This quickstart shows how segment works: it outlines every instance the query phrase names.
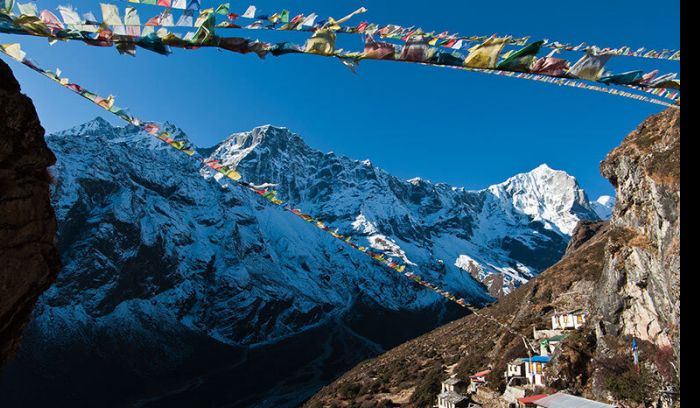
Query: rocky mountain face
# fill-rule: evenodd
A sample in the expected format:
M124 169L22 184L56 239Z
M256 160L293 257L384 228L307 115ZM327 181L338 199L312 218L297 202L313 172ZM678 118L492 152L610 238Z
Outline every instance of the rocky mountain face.
M133 127L114 127L100 119L46 137L57 158L53 203L59 221L58 244L65 267L60 277L42 298L27 330L22 348L0 382L0 406L79 402L89 405L113 401L114 406L177 406L284 407L297 405L354 364L465 314L464 310L344 245L319 229L248 192L213 176L186 156ZM314 150L287 129L265 126L232 136L206 151L212 157L237 166L246 181L274 184L279 196L352 237L355 243L379 249L407 263L418 275L476 304L485 304L525 283L562 256L577 221L598 218L573 177L545 166L477 192L416 179L403 181L369 163ZM184 138L181 130L166 124L165 129ZM35 393L37 385L47 392Z
M601 170L616 188L617 202L610 222L581 221L574 230L564 257L557 263L504 298L474 314L448 324L359 365L323 389L306 403L306 407L384 406L431 407L439 391L439 382L454 374L463 378L487 367L492 369L488 385L478 397L485 407L504 407L508 405L498 396L505 386L503 374L507 363L518 357L527 357L527 352L520 336L531 337L533 327L546 328L554 312L582 308L588 316L588 325L567 337L547 368L550 387L602 401L612 401L625 408L654 406L664 394L660 391L679 385L680 351L680 222L679 111L669 110L648 119L602 162ZM638 341L640 366L638 371L633 365L631 347L633 337ZM495 319L510 330L494 323L490 318Z
M23 94L9 67L0 60L0 292L0 369L19 346L23 330L39 297L55 279L60 267L60 261L55 245L56 221L49 197L49 185L52 179L46 169L56 161L44 140L44 133L31 100Z
M593 302L598 316L597 337L601 340L596 348L601 354L615 347L615 342L610 340L624 336L632 336L649 343L665 354L672 369L666 376L680 378L680 162L680 111L671 110L650 118L624 140L621 146L612 151L601 164L601 171L615 187L619 201L615 207L611 223L616 239L612 240L606 252L606 265Z

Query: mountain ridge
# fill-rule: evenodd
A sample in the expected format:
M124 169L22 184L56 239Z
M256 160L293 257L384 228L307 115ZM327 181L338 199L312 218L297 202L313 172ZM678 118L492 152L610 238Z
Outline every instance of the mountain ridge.
M323 231L212 174L185 155L134 126L114 127L99 119L46 137L57 158L53 202L59 222L58 245L66 268L42 298L27 329L25 344L0 385L0 401L7 406L27 405L27 401L45 401L25 387L33 380L55 391L44 396L54 398L66 384L54 380L70 375L65 371L74 354L56 355L63 349L95 355L84 372L109 372L111 383L131 390L121 394L88 377L77 392L82 401L101 401L107 395L125 403L146 401L176 404L189 399L230 406L295 406L353 364L463 315L466 311L331 238ZM314 150L287 130L269 127L230 137L211 152L210 157L233 164L250 183L275 183L280 197L325 221L356 242L406 260L419 276L477 305L484 305L525 282L562 255L570 238L513 209L503 193L499 202L486 190L475 192L439 184L409 183L369 163ZM250 391L233 395L217 385L235 378ZM187 135L170 124L163 127L181 139ZM267 139L264 145L249 150L256 138ZM150 356L154 366L143 363L138 356ZM149 388L135 380L149 377ZM174 379L172 372L192 374ZM588 201L572 193L580 202L585 207ZM291 353L299 358L279 358Z

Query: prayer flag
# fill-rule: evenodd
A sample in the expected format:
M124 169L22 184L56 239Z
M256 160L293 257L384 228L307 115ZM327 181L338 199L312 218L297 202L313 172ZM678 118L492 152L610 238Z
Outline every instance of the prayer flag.
M229 13L230 4L228 3L223 3L216 8L215 13L222 15L228 15Z
M25 58L26 54L25 52L21 50L20 44L16 43L12 44L0 44L0 47L7 55L20 62Z
M306 43L305 48L305 52L308 53L323 55L333 55L335 51L335 47L336 35L334 31L327 29L318 29Z
M82 22L79 15L75 10L68 6L58 6L59 13L62 15L63 21L66 25L80 25Z
M603 67L614 54L608 53L602 53L595 49L589 49L586 54L573 65L569 71L569 75L570 75L576 78L595 81L599 79L603 72Z
M283 10L279 16L279 21L283 23L288 23L289 21L289 11L287 10Z
M175 26L174 17L173 17L171 9L168 8L162 12L160 20L160 24L161 26L170 27Z
M475 46L469 49L469 54L465 60L464 65L468 67L474 68L491 69L495 68L498 57L506 44L510 41L510 37L498 37L492 36L481 44Z
M316 13L312 13L303 20L302 25L307 27L314 26L316 18L318 17Z
M365 45L364 49L363 58L374 59L394 59L395 49L394 45L389 43L383 42L379 42L375 41L371 35L365 35Z
M184 10L183 13L178 20L176 24L176 26L181 27L191 27L194 25L193 12L194 11L188 10Z
M522 72L529 72L530 68L536 60L536 56L539 52L544 41L541 40L530 44L519 50L512 53L506 58L497 64L496 68L502 70Z
M118 25L122 25L122 23L117 6L115 5L100 3L104 23L110 25L114 26Z
M47 10L43 10L40 14L41 21L45 23L47 27L53 29L60 30L64 29L64 26L55 14Z
M428 44L427 37L419 33L408 37L406 43L401 52L399 59L407 61L423 62L427 60Z
M21 4L23 3L17 3L17 5L19 9L21 15L30 16L37 16L38 12L37 8L36 3L31 2L29 3Z
M602 76L598 81L606 84L627 85L636 84L642 79L643 75L643 71L639 70L635 71L631 71L619 74L611 74Z
M242 17L251 19L255 18L256 11L256 7L254 5L250 5L243 15L242 16Z

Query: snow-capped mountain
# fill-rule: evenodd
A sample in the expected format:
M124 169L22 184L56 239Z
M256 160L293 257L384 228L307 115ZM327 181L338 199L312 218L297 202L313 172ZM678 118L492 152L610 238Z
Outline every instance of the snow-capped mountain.
M294 406L354 363L465 313L434 293L381 266L322 231L236 185L219 184L193 160L134 127L113 127L100 118L46 138L57 159L53 200L59 225L59 246L64 266L55 285L45 293L25 334L25 345L1 387L15 387L14 395L21 395L23 380L44 378L48 388L66 386L57 380L66 369L57 355L67 349L92 357L83 363L104 374L98 378L84 378L78 393L88 399L99 388L104 398L106 376L118 382L113 394L121 403L147 406L154 401L171 407L188 398L214 406ZM353 242L379 249L405 261L417 275L475 304L484 304L525 282L561 257L577 220L598 218L573 176L543 166L483 190L473 191L418 179L404 181L369 163L311 149L300 137L283 128L264 126L231 136L213 148L201 150L237 168L247 182L275 184L278 196L353 237ZM186 137L180 130L166 123L166 128L178 137ZM221 384L235 384L234 391Z
M256 183L274 183L282 198L293 203L348 233L367 239L372 247L384 250L412 265L427 278L434 279L451 291L459 290L465 271L487 286L489 293L494 296L505 294L559 259L571 232L579 219L598 219L584 192L572 176L542 165L530 172L517 175L502 183L480 191L469 191L442 183L434 184L419 178L403 181L374 166L368 161L357 161L331 153L325 154L308 147L300 137L283 128L264 126L248 132L234 134L213 149L212 156L229 165L237 167L247 180Z
M590 202L591 208L595 211L599 218L606 220L611 218L612 212L614 208L616 201L615 197L604 195L595 200Z

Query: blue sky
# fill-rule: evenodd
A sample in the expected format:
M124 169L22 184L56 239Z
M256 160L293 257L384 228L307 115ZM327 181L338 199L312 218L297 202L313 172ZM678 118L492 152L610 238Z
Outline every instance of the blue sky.
M592 198L614 192L607 181L599 175L599 163L642 119L664 107L601 93L522 80L418 65L364 60L355 76L335 59L298 55L265 58L210 49L189 51L177 49L168 58L139 48L136 58L118 55L115 49L92 47L76 42L48 45L45 39L0 35L0 42L21 42L30 57L45 68L61 68L65 76L99 94L115 94L118 104L144 120L171 121L184 129L198 146L210 146L233 132L268 123L284 126L301 135L311 147L370 161L402 178L420 177L472 189L482 188L544 163L574 175ZM338 18L362 5L370 12L351 20L422 27L428 31L447 31L468 35L505 34L614 47L680 48L679 2L624 1L554 2L503 1L499 2L387 0L346 1L310 0L264 0L251 2L269 13L283 9ZM100 115L116 124L122 124L88 102L14 62L10 62L25 91L33 99L45 128L50 132L70 127ZM618 56L607 65L614 71L660 68L662 72L680 72L679 63ZM229 30L227 35L276 40L286 38L302 43L307 34ZM38 2L39 7L54 10L58 4L73 4L81 13L90 10L100 17L98 1L51 1ZM361 49L361 40L352 36L338 44L347 49ZM231 9L243 11L251 3L232 0ZM144 6L139 9L142 19L159 8ZM204 7L219 4L202 0ZM565 54L574 60L579 55Z

